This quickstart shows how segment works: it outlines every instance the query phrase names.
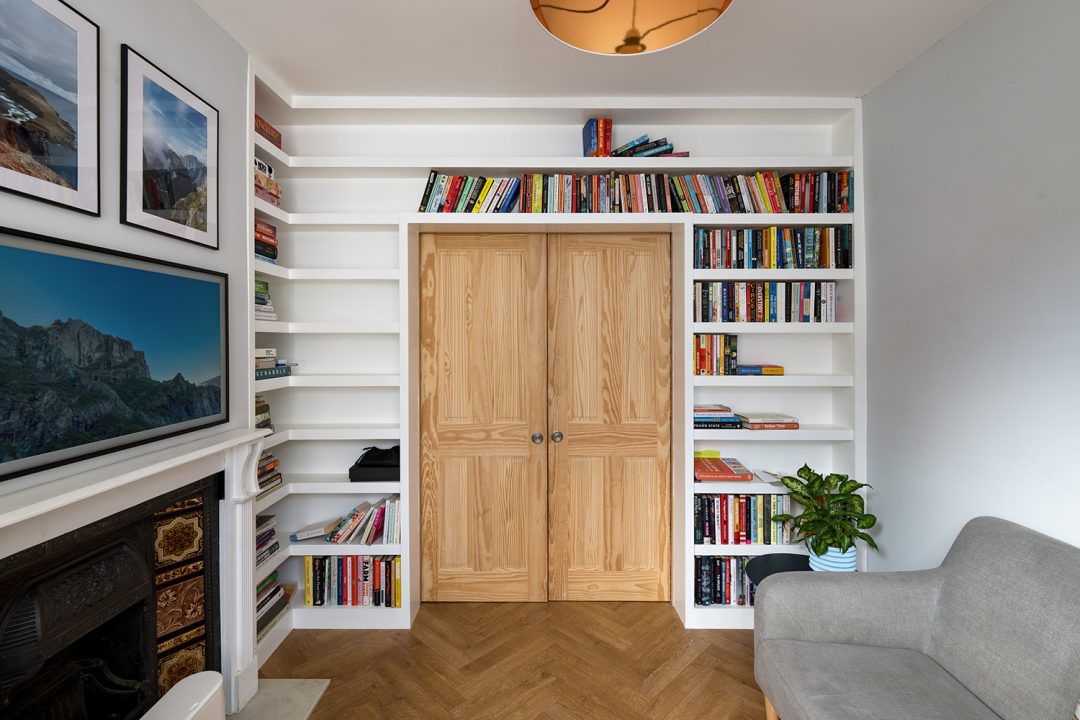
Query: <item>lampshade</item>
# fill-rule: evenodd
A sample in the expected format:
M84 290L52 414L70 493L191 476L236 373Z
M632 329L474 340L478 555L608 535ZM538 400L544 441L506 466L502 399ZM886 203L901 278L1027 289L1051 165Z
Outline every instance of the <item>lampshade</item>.
M715 22L729 7L733 0L530 0L533 11L541 25L554 37L575 48L601 54L638 54L658 51L684 41L698 34Z

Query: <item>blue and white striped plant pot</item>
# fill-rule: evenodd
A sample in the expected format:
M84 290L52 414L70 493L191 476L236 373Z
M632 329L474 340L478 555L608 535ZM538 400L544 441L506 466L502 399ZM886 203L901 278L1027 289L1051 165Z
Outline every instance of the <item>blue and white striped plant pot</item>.
M847 552L842 553L838 548L830 547L824 555L818 556L811 548L809 556L809 563L812 570L817 571L844 572L856 572L856 547L849 548Z

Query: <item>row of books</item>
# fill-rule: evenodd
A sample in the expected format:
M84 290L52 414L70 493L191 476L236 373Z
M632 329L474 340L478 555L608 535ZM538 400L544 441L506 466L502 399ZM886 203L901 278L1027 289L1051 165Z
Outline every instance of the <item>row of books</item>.
M281 185L275 180L273 167L264 161L256 157L254 161L254 196L276 207L281 207Z
M795 417L781 413L744 411L743 413L735 413L729 406L721 404L695 404L693 412L694 429L724 429L771 430L794 430L799 429L799 421Z
M257 515L256 520L256 526L255 530L256 536L256 566L260 565L280 551L280 545L276 536L276 515Z
M290 535L290 540L294 542L320 538L327 542L338 544L359 544L363 545L399 543L401 530L401 508L399 496L392 496L373 503L364 502L357 506L343 517L337 517L328 521L317 522L300 529Z
M258 321L277 321L278 317L272 300L270 296L270 286L269 281L262 279L256 279L254 282L254 319Z
M787 544L791 542L792 529L789 523L772 522L773 516L791 512L791 501L789 496L784 494L724 494L710 495L694 494L694 520L695 544L734 545L768 545Z
M283 483L283 476L280 470L280 461L271 450L263 450L260 456L257 469L257 475L259 491L256 499L261 499L275 490Z
M279 243L276 226L257 218L254 223L254 252L256 259L273 264L278 264Z
M694 558L695 584L695 605L702 606L722 605L727 606L754 606L756 588L744 572L750 558L741 556L717 556L715 557L698 557Z
M281 584L279 573L275 570L259 583L256 588L256 632L257 641L261 640L268 631L287 611L295 589L295 584Z
M401 608L401 557L388 556L304 556L304 583L305 605L314 607L331 606L368 606Z
M713 282L696 281L694 285L694 316L696 322L807 323L836 322L836 283L832 281L735 281Z
M448 175L432 170L419 205L419 213L630 213L671 212L708 213L776 213L841 212L850 207L849 197L840 195L840 187L847 187L848 172L797 173L780 177L776 171L759 172L753 175L723 175L648 173L563 174L524 173L517 177L495 178L476 176ZM823 194L802 198L807 188L816 187ZM817 178L812 184L801 176ZM788 191L801 194L788 197Z
M290 376L299 363L293 362L278 356L277 348L256 348L254 355L255 371L255 380L258 381Z
M782 227L773 226L761 228L695 228L694 267L700 269L849 269L852 265L852 230L850 226L828 227Z

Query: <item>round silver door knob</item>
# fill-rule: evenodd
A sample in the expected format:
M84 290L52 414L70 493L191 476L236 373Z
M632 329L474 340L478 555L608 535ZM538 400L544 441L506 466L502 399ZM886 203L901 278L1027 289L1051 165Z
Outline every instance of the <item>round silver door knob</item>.
M539 432L531 434L531 440L533 444L539 444L543 443L544 439L544 434Z
M563 433L559 431L554 431L556 432L551 433L551 438L552 442L557 443L561 442L564 437Z

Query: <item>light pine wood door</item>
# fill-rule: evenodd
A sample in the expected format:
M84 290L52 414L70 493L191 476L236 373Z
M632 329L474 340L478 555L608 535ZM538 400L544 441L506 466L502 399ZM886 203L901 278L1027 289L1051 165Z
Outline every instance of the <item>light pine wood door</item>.
M671 372L670 243L667 235L647 234L553 235L548 238L549 327L548 348L549 430L563 433L562 442L549 442L549 598L555 600L670 600Z
M545 235L479 235L425 234L421 236L420 362L421 404L420 482L421 486L422 599L428 601L542 601L547 599L547 445L531 442L533 432L547 435L546 310Z

